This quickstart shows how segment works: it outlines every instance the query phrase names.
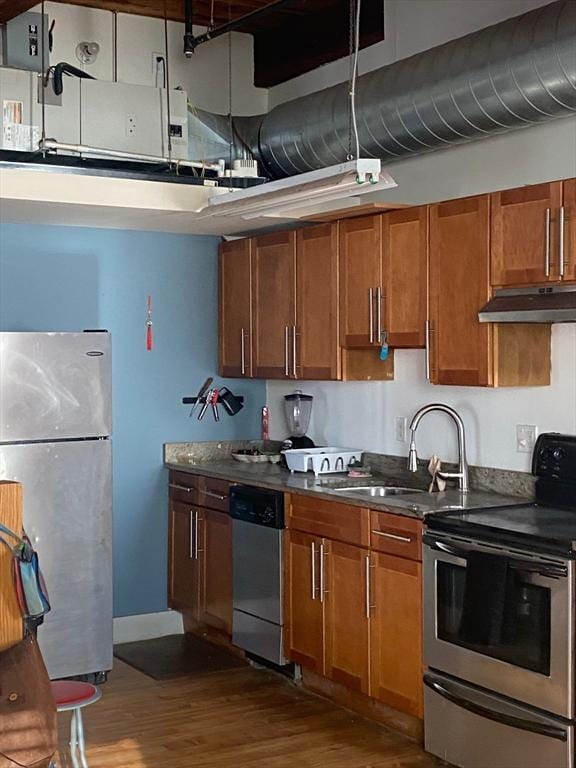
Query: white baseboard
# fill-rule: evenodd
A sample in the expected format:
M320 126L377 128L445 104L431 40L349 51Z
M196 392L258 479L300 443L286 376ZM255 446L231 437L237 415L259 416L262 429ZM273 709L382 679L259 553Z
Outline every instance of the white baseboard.
M182 615L175 611L168 610L163 612L130 616L115 618L113 624L113 643L117 644L157 638L174 634L183 634L184 630Z

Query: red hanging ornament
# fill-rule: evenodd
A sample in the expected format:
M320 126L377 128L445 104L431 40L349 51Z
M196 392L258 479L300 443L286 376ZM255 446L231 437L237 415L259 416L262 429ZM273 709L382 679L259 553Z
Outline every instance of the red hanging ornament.
M146 332L146 347L147 351L152 351L153 347L153 332L152 309L152 297L148 295L147 304L147 309Z

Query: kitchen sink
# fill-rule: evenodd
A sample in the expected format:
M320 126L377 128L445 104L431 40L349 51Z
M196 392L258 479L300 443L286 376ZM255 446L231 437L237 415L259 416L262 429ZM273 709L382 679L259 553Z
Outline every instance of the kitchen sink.
M352 486L346 487L335 488L334 492L345 493L348 495L355 495L370 498L377 498L400 495L426 492L420 489L398 486Z

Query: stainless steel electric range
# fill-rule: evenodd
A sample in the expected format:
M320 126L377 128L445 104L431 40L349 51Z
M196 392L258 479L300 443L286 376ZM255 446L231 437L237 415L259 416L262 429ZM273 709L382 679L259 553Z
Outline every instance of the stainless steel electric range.
M424 586L425 746L430 752L461 768L575 768L575 605L576 511L576 437L550 433L541 435L535 447L532 470L537 479L535 502L524 506L439 513L428 518L424 540Z

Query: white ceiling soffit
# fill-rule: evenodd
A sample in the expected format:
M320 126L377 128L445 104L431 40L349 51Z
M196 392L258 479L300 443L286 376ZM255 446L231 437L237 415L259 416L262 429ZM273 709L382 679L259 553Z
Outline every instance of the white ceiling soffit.
M253 232L297 220L322 207L342 207L342 201L349 207L361 203L360 194L396 186L392 178L380 170L380 162L359 160L252 188L231 193L226 189L165 182L115 178L23 168L0 168L0 222L59 224L74 226L135 229L191 234L234 235L249 230Z

